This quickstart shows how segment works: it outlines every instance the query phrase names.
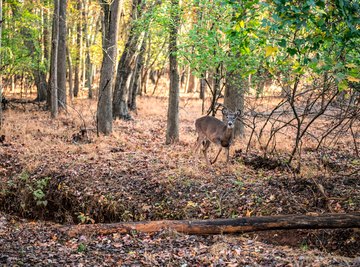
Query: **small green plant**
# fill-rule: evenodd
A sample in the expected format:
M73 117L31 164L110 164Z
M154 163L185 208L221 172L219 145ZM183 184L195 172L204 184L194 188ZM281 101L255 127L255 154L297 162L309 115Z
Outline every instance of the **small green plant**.
M86 245L84 243L80 243L77 248L77 252L80 253L82 253L86 251Z
M90 223L94 224L92 223L95 223L95 220L93 219L88 215L81 212L79 212L77 216L77 217L82 224Z
M304 241L302 244L301 242L300 248L301 250L306 251L310 248L308 246Z
M45 189L47 186L50 179L51 181L51 178L49 177L45 177L45 178L38 180L35 183L35 188L32 193L35 201L38 206L46 206L48 202L47 201L45 198L46 196Z
M30 174L26 171L25 170L21 172L19 176L20 180L25 181L26 181L30 178Z
M244 182L239 180L235 180L233 183L239 187L243 187L244 186Z

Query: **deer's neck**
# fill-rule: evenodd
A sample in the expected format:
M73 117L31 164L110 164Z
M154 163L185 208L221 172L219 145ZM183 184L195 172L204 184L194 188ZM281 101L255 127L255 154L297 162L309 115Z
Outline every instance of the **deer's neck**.
M225 130L223 136L223 140L229 140L231 139L233 134L233 129L235 128L230 128L226 126L225 125Z
M220 139L220 143L222 147L229 147L231 143L232 139L233 132L233 128L228 128L227 126L223 126L225 127L223 134Z

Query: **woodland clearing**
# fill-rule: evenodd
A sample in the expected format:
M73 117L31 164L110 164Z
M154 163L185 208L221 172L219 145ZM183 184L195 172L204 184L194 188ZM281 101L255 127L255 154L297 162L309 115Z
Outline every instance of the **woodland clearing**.
M231 162L227 167L223 153L211 168L207 166L202 156L196 161L192 151L196 139L194 120L200 116L200 100L182 97L180 104L180 143L165 146L166 114L167 101L163 97L143 97L138 98L138 110L131 121L114 120L114 130L111 136L97 136L94 119L96 101L81 99L74 100L73 107L54 120L37 104L13 104L5 113L4 126L1 133L6 137L0 145L0 208L0 263L11 265L75 265L173 266L360 266L360 229L270 231L239 235L195 236L179 234L168 230L153 234L114 234L106 236L83 235L72 238L64 236L58 229L61 224L68 224L171 219L205 219L286 214L303 214L333 212L338 213L360 212L360 202L359 159L348 151L347 143L318 151L308 150L304 153L301 172L297 173L278 164L274 160L262 158L259 148L254 147L245 154L246 140L237 140L230 150ZM284 138L282 146L285 151L288 144Z

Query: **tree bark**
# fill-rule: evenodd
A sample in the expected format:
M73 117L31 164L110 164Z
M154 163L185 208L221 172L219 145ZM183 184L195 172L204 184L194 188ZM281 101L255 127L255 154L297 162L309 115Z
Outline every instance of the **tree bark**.
M245 80L236 72L232 72L227 74L227 78L225 87L225 91L224 104L229 110L235 111L239 110L243 115L244 111L244 98L245 84ZM235 124L234 131L234 136L235 138L244 136L244 130L245 132L243 121L237 120Z
M50 72L50 79L51 101L51 117L55 119L58 115L58 84L57 73L58 49L59 27L59 0L54 0L54 12L53 16L52 35L51 55Z
M134 69L132 79L133 77L133 81L131 84L131 89L129 93L129 101L128 106L130 110L135 111L137 107L136 100L139 91L141 90L139 80L141 75L141 71L143 67L144 61L144 55L146 47L147 34L145 33L144 39L143 39L140 50L135 62L136 62Z
M101 224L76 225L70 226L64 226L61 230L71 237L74 237L80 234L105 235L116 233L130 233L134 231L145 233L152 233L167 229L175 230L180 233L199 235L218 234L228 234L250 232L258 231L277 230L302 229L325 229L348 228L360 228L360 213L352 214L326 214L309 216L305 215L290 215L274 216L252 217L246 217L234 219L192 220L166 220L158 221L136 222Z
M177 40L179 20L178 7L179 9L179 0L171 0L171 11L170 18L171 16L170 28L169 47L170 75L169 101L168 104L167 125L166 140L165 144L170 144L179 141L179 78L177 56Z
M74 87L73 91L74 97L78 97L79 90L80 86L80 74L79 76L80 68L80 64L82 45L82 0L79 0L77 4L77 11L80 18L77 22L76 29L77 29L76 46L77 46L76 53L74 71Z
M57 62L58 66L57 71L58 71L57 75L58 81L58 97L59 105L62 109L66 109L66 101L67 103L66 96L67 96L66 91L66 37L67 33L66 28L66 14L67 0L60 0L59 11L59 31L58 54L58 58Z
M108 135L112 132L112 90L113 86L115 65L117 45L117 38L119 14L120 0L113 0L110 4L105 0L101 0L101 5L103 12L102 31L103 53L103 60L101 68L98 103L97 114L97 130L98 134L101 133Z
M2 114L3 116L2 107L2 90L3 92L2 85L2 75L0 71L0 130L2 127ZM1 50L1 45L2 27L2 8L2 0L0 0L0 52ZM0 55L0 63L2 62L1 53Z
M43 47L44 59L48 59L51 58L51 33L50 35L51 29L51 23L50 12L48 8L49 4L49 0L45 0L44 2L45 6L41 9L43 9L43 40ZM41 101L42 95L45 95L46 105L49 110L51 106L51 89L49 85L46 80L46 73L43 71L38 73L42 73L43 78L39 79L39 80L43 79L44 86L46 91L45 94L39 95L38 91L37 99L39 101ZM44 63L46 67L47 70L49 66L49 64L45 60ZM40 91L39 89L37 90Z
M66 47L67 58L68 68L68 77L69 89L69 93L70 103L73 103L73 76L72 63L71 58L70 51L68 47Z
M84 19L87 22L84 24L85 42L85 85L88 89L88 98L91 99L93 98L92 81L92 75L93 67L91 63L90 53L91 33L89 30L88 20L89 8L89 4L86 0L85 2Z
M142 0L133 0L132 5L131 24L130 33L123 52L118 64L114 94L113 105L113 119L119 118L127 120L131 119L128 109L128 104L129 86L128 80L132 70L131 63L132 59L133 59L137 49L138 41L140 36L139 32L135 31L135 25L134 23L141 14L142 9L144 5L142 5Z

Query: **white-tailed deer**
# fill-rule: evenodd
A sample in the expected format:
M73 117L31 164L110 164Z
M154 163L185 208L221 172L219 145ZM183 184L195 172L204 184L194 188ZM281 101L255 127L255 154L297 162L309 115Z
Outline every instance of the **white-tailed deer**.
M227 164L229 160L229 148L231 144L233 137L233 132L235 124L236 119L240 116L241 112L240 111L234 112L229 112L225 106L222 111L223 115L225 115L226 123L212 116L205 116L200 118L195 121L195 127L198 134L197 141L195 147L195 154L197 154L202 143L204 148L202 150L208 165L215 163L223 147L225 151L227 159ZM214 160L210 163L207 155L207 151L211 143L215 143L214 144L220 147L218 152Z

